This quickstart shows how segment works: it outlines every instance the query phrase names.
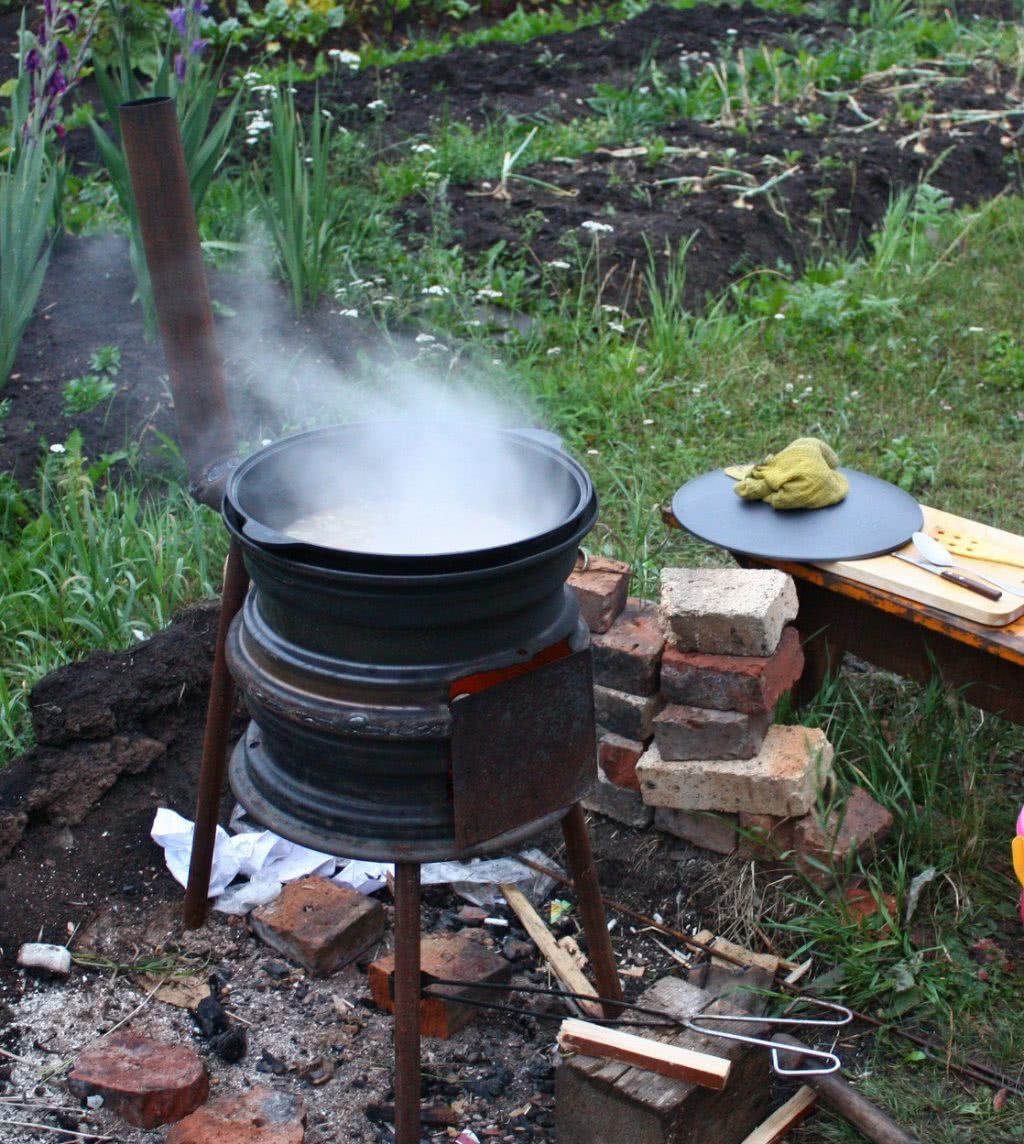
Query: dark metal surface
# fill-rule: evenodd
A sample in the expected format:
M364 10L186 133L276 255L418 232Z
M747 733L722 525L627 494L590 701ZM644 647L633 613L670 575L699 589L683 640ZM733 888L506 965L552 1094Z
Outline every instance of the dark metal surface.
M455 839L460 848L468 848L573 804L580 798L591 778L596 756L593 682L590 652L588 648L452 702L451 749Z
M228 479L224 507L227 526L241 539L249 557L274 558L354 574L400 576L413 583L412 577L528 566L540 555L575 547L596 521L598 507L593 485L585 469L561 448L518 430L505 430L456 424L424 426L405 421L387 422L355 422L289 435L256 452L241 463ZM380 512L386 515L389 505L380 488L367 488L374 474L364 471L362 452L368 439L392 454L415 456L422 448L441 449L440 437L450 449L458 449L460 439L472 444L474 464L482 464L480 453L508 456L543 494L544 505L537 505L536 533L497 547L425 554L382 553L339 549L298 540L287 531L296 520L324 511L339 512L355 504L360 512L367 497L380 502ZM465 501L482 513L501 514L504 505L489 498L476 503L468 492ZM481 496L494 496L487 472L481 472ZM475 470L467 464L466 483L472 482ZM444 505L431 506L431 511L444 511ZM357 458L347 469L345 457ZM330 480L316 479L329 472Z
M200 482L209 463L230 455L234 448L234 436L224 380L222 360L217 346L200 244L174 100L156 97L122 104L119 118L173 396L180 443L192 482ZM219 508L219 502L207 501L213 507Z
M228 734L234 698L234 685L227 667L225 645L229 625L241 607L248 587L248 580L239 546L232 542L226 561L203 744L203 751L198 785L194 835L184 907L184 921L187 928L199 928L206 918L212 860L220 801L224 786Z
M395 868L394 966L395 1126L395 1144L420 1144L421 1126L420 998L421 994L420 966L420 868L416 863L398 862Z
M850 486L847 497L837 505L811 510L777 510L761 501L747 501L733 492L734 480L718 470L698 476L680 488L672 499L672 511L679 524L700 539L735 553L766 559L797 561L825 561L868 558L886 553L907 544L913 532L924 526L921 507L908 493L889 483L859 471L842 468Z

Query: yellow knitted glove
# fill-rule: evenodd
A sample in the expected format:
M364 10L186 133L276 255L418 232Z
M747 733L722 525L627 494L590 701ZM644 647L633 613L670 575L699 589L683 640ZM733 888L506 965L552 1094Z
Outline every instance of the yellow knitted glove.
M777 454L770 455L750 468L733 488L744 499L762 500L779 510L820 508L837 503L847 495L849 484L845 477L837 471L838 457L825 442L813 437L798 438ZM726 469L732 475L742 475Z

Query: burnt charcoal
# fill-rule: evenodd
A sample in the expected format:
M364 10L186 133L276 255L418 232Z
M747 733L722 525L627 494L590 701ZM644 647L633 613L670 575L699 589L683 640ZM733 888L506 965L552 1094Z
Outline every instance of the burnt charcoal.
M200 1034L205 1038L209 1038L216 1034L224 1032L228 1026L227 1013L220 1001L212 995L201 1000L192 1013L199 1027Z
M288 1070L285 1062L275 1056L267 1050L265 1048L262 1052L260 1061L256 1064L256 1071L264 1073L269 1073L276 1076L281 1076Z
M210 1038L210 1046L214 1053L222 1060L228 1063L236 1063L244 1058L248 1047L246 1030L240 1026L232 1026L223 1032L217 1034Z

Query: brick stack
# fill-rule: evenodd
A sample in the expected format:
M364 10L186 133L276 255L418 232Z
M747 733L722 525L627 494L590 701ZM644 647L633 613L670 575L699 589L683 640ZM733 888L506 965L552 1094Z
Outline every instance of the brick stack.
M776 570L706 569L667 569L662 573L660 617L669 641L663 660L661 690L667 702L655 723L655 741L637 765L643 799L658 808L657 825L695 844L726 853L735 849L740 811L783 817L806 815L812 808L821 785L830 774L832 747L817 729L773 725L774 708L779 696L797 680L804 664L798 636L789 623L796 617L797 599L791 578Z
M654 737L653 720L665 703L660 693L661 658L666 643L656 604L628 597L629 565L605 558L592 556L587 567L574 573L569 580L580 601L582 614L591 631L598 739L596 782L583 801L584 806L635 827L646 827L652 822L655 811L642 800L635 767Z
M791 578L775 570L711 569L666 569L662 575L660 606L627 596L629 567L599 558L571 578L593 636L598 752L596 783L583 801L586 807L633 826L654 825L696 845L722 853L732 853L741 839L746 856L766 859L791 850L807 873L843 860L853 851L862 852L887 830L892 820L862 791L855 791L844 814L821 820L815 810L820 791L830 782L833 748L820 729L773 724L776 701L799 679L804 659L795 627L797 599Z

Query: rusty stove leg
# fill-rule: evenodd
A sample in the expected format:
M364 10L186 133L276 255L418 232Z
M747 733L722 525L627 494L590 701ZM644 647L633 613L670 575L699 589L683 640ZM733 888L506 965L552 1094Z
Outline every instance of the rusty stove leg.
M395 1114L395 1144L420 1144L421 1136L420 1092L421 1088L420 1033L420 867L417 863L397 862L395 866L395 915L394 928L395 950L394 980Z
M243 605L249 582L240 547L233 541L230 547L225 570L209 695L198 788L193 845L184 908L184 920L187 928L196 928L202 925L206 917L211 868L221 794L223 789L229 729L235 689L226 663L225 644L230 622Z
M599 995L609 1000L623 1000L623 993L617 971L586 823L582 807L576 802L562 819L562 828L570 871L573 879ZM618 1006L605 1005L605 1017L615 1017L619 1011Z

